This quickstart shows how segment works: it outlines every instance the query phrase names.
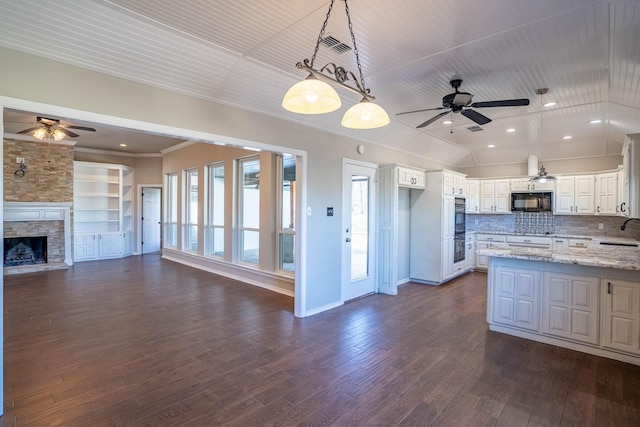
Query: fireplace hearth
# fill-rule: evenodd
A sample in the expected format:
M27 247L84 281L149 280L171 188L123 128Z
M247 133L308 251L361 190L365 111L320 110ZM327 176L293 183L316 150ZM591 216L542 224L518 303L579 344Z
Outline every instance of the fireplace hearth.
M4 238L4 267L9 267L39 264L47 264L47 236L36 236L34 237L26 237Z

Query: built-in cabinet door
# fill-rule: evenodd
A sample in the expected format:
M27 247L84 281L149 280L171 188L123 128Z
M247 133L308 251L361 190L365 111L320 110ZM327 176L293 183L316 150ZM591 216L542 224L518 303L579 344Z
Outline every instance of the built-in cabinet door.
M480 213L494 213L494 184L493 180L481 180L480 183Z
M595 213L598 215L617 215L618 207L618 172L599 174L595 176L596 194L596 204Z
M495 212L500 213L506 213L510 212L510 199L509 180L494 180L494 198Z
M479 213L479 181L475 179L470 179L465 181L465 191L466 199L465 197L466 213Z
M104 258L119 257L121 254L122 234L118 232L112 233L102 233L98 235L99 243L99 257Z
M539 290L541 285L540 271L522 268L497 266L494 271L495 275L491 296L492 300L492 322L534 331L540 332L539 312L540 302Z
M573 177L559 177L556 183L556 188L555 213L560 214L569 214L573 213L573 184L574 182Z
M604 278L603 282L604 320L603 346L635 354L640 353L640 287L638 283L628 282L620 280Z
M556 185L556 201L555 214L567 214L590 215L594 213L594 175L585 175L583 176L571 176L558 178Z
M484 255L477 254L478 250L485 249L489 248L490 244L488 243L480 242L476 242L475 268L488 269L488 256Z
M76 233L74 237L74 260L77 261L95 259L98 257L98 244L97 235L92 233Z
M443 196L443 238L453 237L455 232L455 198L452 196Z
M575 176L575 200L576 212L579 214L588 214L590 215L594 213L594 177L590 175L588 176Z
M443 280L447 278L453 274L454 242L454 237L445 237L442 242L442 275L441 279Z
M547 334L592 344L598 344L599 333L598 328L599 320L598 311L600 306L599 301L599 287L600 279L597 277L581 276L562 273L545 272L543 280L542 332Z

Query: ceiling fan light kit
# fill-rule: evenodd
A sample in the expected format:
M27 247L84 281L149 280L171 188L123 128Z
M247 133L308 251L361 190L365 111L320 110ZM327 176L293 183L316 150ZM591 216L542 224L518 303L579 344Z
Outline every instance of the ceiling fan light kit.
M383 108L373 103L375 99L366 88L352 24L347 0L344 0L346 14L359 74L359 80L354 74L340 66L330 63L318 70L314 69L314 64L335 0L331 0L324 22L319 34L311 60L306 59L296 64L297 68L308 72L309 76L303 81L295 84L288 90L283 99L282 106L289 111L301 114L322 114L334 111L341 107L341 102L337 93L330 85L345 89L362 96L362 101L350 108L345 114L341 122L344 127L355 129L372 129L387 125L390 121L389 117ZM353 81L356 87L344 84L348 81ZM334 76L324 74L326 72Z
M18 132L18 134L26 134L31 133L34 138L39 140L43 140L46 138L52 138L57 142L63 140L66 136L74 138L80 136L68 129L76 129L78 130L95 132L94 128L79 126L61 124L60 120L41 117L37 117L35 127L29 128Z

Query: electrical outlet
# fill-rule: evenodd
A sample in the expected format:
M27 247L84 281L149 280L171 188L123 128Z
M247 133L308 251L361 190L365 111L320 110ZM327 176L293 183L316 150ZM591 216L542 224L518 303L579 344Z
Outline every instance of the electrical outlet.
M604 224L602 223L598 223L598 228L599 230L603 230L604 228Z
M478 225L479 224L479 220L477 219L475 219L475 225Z

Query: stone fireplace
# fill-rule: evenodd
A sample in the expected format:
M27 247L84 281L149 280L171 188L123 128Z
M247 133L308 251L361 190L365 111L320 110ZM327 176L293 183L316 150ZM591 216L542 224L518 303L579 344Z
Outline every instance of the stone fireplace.
M71 253L70 211L71 203L39 202L4 202L4 274L14 274L67 268L73 263ZM8 253L13 249L14 253ZM20 264L21 260L26 262Z

